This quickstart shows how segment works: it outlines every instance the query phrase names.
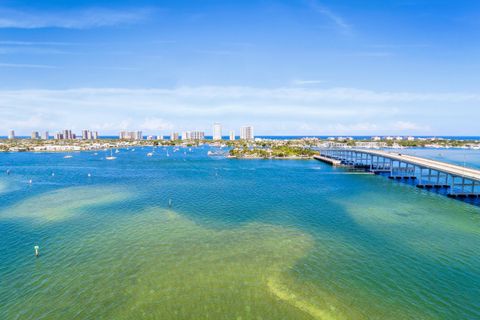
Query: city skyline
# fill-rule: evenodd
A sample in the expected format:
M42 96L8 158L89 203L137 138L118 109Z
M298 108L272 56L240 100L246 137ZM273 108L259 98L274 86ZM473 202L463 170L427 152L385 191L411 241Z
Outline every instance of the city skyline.
M119 131L118 137L119 139L128 140L141 140L145 138L149 140L155 139L160 140L167 138L171 140L201 140L211 137L212 140L224 140L227 136L229 140L235 140L235 130L229 130L228 136L222 135L222 123L214 122L211 136L205 134L205 131L199 130L190 130L179 132L173 130L169 134L165 135L157 130L156 135L149 134L143 135L146 133L141 130L132 131L126 130ZM86 129L82 129L78 135L73 129L62 129L64 130L59 130L51 137L48 130L42 132L35 130L31 132L30 137L33 140L39 139L43 140L47 140L51 138L58 140L70 140L74 139L89 140L95 140L102 136L99 132ZM240 139L250 140L254 140L253 126L245 126L240 127ZM22 135L18 135L14 129L9 129L7 138L9 140L21 137L24 138L29 136ZM102 135L104 136L112 137L108 135Z
M178 1L122 0L114 2L76 1L65 6L51 0L42 1L10 0L0 4L0 128L5 131L13 127L21 135L30 135L31 131L67 127L77 131L85 127L112 135L121 130L140 128L147 133L176 130L181 132L197 126L207 128L213 118L228 127L238 128L247 121L258 129L258 135L273 135L279 132L283 135L478 135L476 119L480 116L478 86L480 82L477 35L480 28L474 13L480 11L480 2L436 0L434 7L427 0L399 1L370 0L367 4L350 0L246 1L211 1L207 3Z

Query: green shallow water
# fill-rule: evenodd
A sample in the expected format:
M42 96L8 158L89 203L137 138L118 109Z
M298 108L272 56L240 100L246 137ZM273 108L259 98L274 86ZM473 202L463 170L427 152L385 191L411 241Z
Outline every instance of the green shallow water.
M0 154L0 170L11 169L12 174L0 177L0 319L476 319L480 317L480 259L478 252L480 241L480 211L478 207L377 176L355 175L312 161L244 161L211 159L205 156L207 149L182 150L166 158L166 150L158 149L153 157L146 157L147 149L132 151L122 150L116 161L106 161L92 153L79 153L69 160L58 154ZM38 258L33 257L33 247L38 243L42 255Z

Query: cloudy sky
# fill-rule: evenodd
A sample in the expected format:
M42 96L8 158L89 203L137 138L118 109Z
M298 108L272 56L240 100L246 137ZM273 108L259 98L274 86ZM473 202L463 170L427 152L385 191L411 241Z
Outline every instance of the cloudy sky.
M221 122L226 130L249 124L254 126L256 135L374 135L378 134L429 135L480 135L480 1L472 0L297 0L219 0L163 1L129 0L106 1L68 0L1 0L0 8L0 135L5 135L10 128L27 136L32 130L95 129L104 134L114 134L123 129L166 134L173 130L199 129L210 133L213 122Z

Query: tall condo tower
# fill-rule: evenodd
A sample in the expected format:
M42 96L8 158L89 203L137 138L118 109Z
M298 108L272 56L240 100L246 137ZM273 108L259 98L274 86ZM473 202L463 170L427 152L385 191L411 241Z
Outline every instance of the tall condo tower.
M204 140L205 136L205 133L202 131L192 131L191 134L191 139L194 140Z
M221 140L222 138L222 128L220 123L214 123L213 128L213 140Z
M244 140L252 140L254 139L254 135L253 128L252 126L242 126L240 132L240 138Z
M177 132L172 132L170 135L170 140L173 141L179 140L179 133Z

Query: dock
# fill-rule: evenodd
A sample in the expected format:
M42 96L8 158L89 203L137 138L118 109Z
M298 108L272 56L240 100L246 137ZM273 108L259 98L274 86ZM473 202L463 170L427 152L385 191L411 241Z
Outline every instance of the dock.
M388 152L380 150L350 149L322 149L319 156L315 156L315 159L334 165L342 165L357 168L361 168L374 173L386 173L390 179L409 179L414 180L417 187L428 189L437 189L442 188L447 190L448 196L457 198L474 197L480 197L480 170L461 166L449 163L403 154L396 152Z
M343 164L340 162L342 161L327 157L326 157L319 155L314 155L313 158L320 161L327 163L333 166L339 166Z

